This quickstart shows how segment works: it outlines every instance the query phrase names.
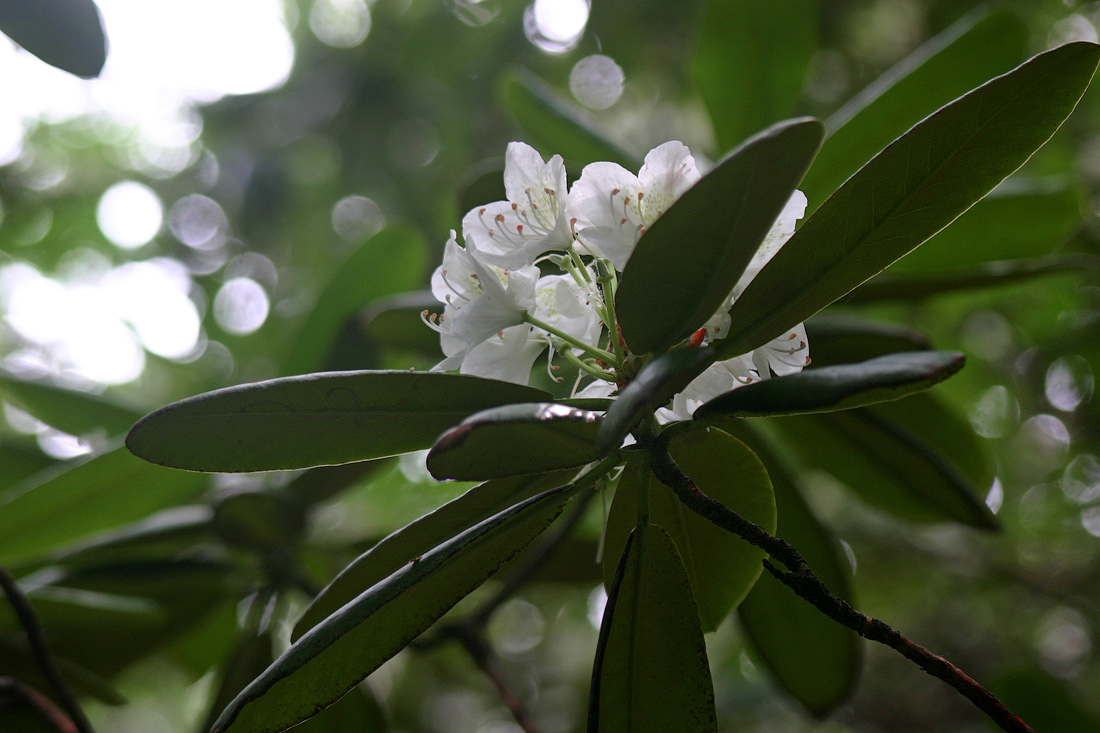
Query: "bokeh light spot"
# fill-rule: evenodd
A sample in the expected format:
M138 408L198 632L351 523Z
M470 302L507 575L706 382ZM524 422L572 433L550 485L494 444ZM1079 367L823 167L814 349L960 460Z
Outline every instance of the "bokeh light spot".
M356 46L363 42L369 33L371 26L371 16L370 9L364 0L315 0L309 14L309 25L316 38L326 45L339 48L348 48Z
M375 202L366 197L353 195L343 198L334 205L332 212L332 226L340 238L350 243L358 243L364 241L381 230L385 223L385 218L381 209Z
M112 186L102 195L97 206L96 215L98 225L105 237L118 247L125 249L132 249L148 243L159 231L163 218L163 209L159 198L149 187L134 181L122 181Z
M251 278L239 277L230 280L221 287L215 298L213 309L215 320L226 332L237 335L246 335L252 333L261 327L266 320L270 307L270 301L262 286Z
M582 59L575 64L570 75L570 90L578 102L591 109L607 109L616 103L622 95L625 76L622 69L612 58L602 55L592 55Z

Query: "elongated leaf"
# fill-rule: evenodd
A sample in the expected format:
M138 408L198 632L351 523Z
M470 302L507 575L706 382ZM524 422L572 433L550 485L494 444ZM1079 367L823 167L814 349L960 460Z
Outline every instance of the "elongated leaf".
M599 428L599 416L594 412L552 403L532 403L493 408L475 414L441 435L427 456L427 469L438 479L479 480L537 473L582 466L597 459L595 441Z
M246 635L239 640L235 649L219 670L221 679L204 724L201 730L206 731L212 727L221 711L230 703L245 686L265 670L273 660L273 640L269 629L259 633Z
M786 415L843 410L898 399L928 389L958 372L966 361L963 354L955 352L926 351L897 353L854 364L832 366L774 378L747 385L710 400L695 411L693 417L698 420L711 420L730 417L749 417L771 415Z
M709 733L718 729L714 695L704 641L690 581L674 542L662 528L650 524L636 529L628 538L611 587L601 627L591 685L588 733Z
M95 536L88 540L64 547L56 551L51 559L70 567L117 562L130 562L175 556L186 547L213 538L212 526L213 510L209 505L191 505L165 509L131 524Z
M0 370L0 392L6 400L45 423L65 432L77 436L100 431L110 438L124 433L145 413L142 409L125 405L100 396L61 387L44 382L22 379Z
M738 607L739 618L749 642L777 683L818 718L826 716L847 699L855 688L861 670L864 646L856 634L825 616L768 573L764 573ZM817 576L835 596L854 604L851 586L851 568L839 542L829 529L820 523L802 497L793 475L781 457L744 421L727 421L723 426L748 445L764 462L774 488L778 519L776 534L797 548Z
M266 552L286 551L300 541L306 525L305 505L288 492L263 488L229 492L219 497L215 503L212 527L217 534L226 544Z
M540 149L546 158L560 153L570 165L580 166L597 161L614 161L629 169L637 170L641 160L621 148L605 136L586 112L562 97L544 81L524 68L512 68L501 77L500 96L503 107L524 132L534 146Z
M939 231L1025 162L1050 137L1072 111L1091 78L1100 57L1100 45L1073 42L1037 56L1006 75L994 79L931 115L885 149L840 188L797 232L753 280L731 308L730 336L720 343L720 357L730 357L750 351L784 332L862 283Z
M346 463L405 453L429 447L440 433L478 410L510 403L549 401L550 394L525 386L464 375L398 371L330 372L278 379L219 390L174 403L143 418L128 435L127 445L134 454L154 463L191 470L229 472L274 470Z
M1072 254L1029 260L985 263L974 267L953 270L934 275L897 275L886 273L876 276L853 291L846 301L850 303L897 300L918 300L941 294L1009 284L1047 275L1077 271L1100 269L1100 258L1086 254Z
M674 541L690 579L704 632L714 631L755 583L762 570L763 552L685 508L670 489L654 480L649 483L649 521L665 530ZM670 450L677 463L704 492L770 531L774 530L776 519L775 501L768 475L760 461L750 449L727 433L715 428L682 434L672 440ZM618 558L636 519L639 465L631 463L621 477L609 515L605 539L604 572L605 583L610 587Z
M106 61L107 43L100 14L93 0L35 0L35 2L15 2L7 1L0 3L0 30L21 46L47 63L77 76L87 78L98 77Z
M384 459L312 468L298 475L286 486L286 490L300 501L309 504L320 502L367 479L389 463Z
M409 350L428 355L436 359L442 359L439 335L430 329L424 328L421 316L424 310L440 312L443 306L430 291L415 291L376 300L361 314L361 321L365 336L373 344ZM492 200L504 199L503 194Z
M483 521L419 557L409 558L402 568L370 588L297 640L224 710L211 733L227 731L257 733L281 731L304 720L335 701L420 634L463 597L479 585L505 561L528 544L555 519L574 492L569 485L537 495Z
M806 331L811 350L811 369L862 361L897 352L929 350L933 347L928 337L912 329L896 325L847 316L832 316L823 314L810 319L806 324Z
M98 456L70 461L24 480L0 494L0 563L8 563L43 555L58 547L87 537L95 533L140 519L155 511L191 499L207 481L201 476L163 469L136 458L121 446Z
M868 503L908 521L931 522L955 521L984 529L997 528L996 519L976 494L976 488L954 463L923 440L894 422L875 414L872 407L848 411L778 418L772 422L805 462L832 474Z
M340 267L327 284L287 350L282 369L282 374L301 374L320 369L344 323L365 305L376 299L416 288L420 284L427 266L428 246L421 232L406 226L390 226L380 231L361 245Z
M25 635L21 633L20 638L14 639L0 636L0 676L19 680L40 690L50 689L50 684L42 674L39 660L33 654L25 640ZM92 697L108 705L121 705L126 703L126 698L111 686L109 682L100 675L66 658L54 654L54 659L65 681L78 693ZM0 725L8 726L8 721L0 714ZM2 729L20 731L24 729L15 727L9 728ZM51 733L56 729L50 728Z
M399 570L413 558L420 557L439 545L494 515L541 492L565 483L574 475L569 470L535 476L525 476L489 481L474 487L459 497L387 537L347 566L313 601L296 624L291 638L293 642L369 588Z
M830 134L803 184L811 213L848 178L881 149L916 123L950 101L989 79L1010 70L1022 60L1026 46L1027 32L1018 18L1008 13L987 14L984 9L969 14L919 48L863 90L826 121Z
M4 466L0 474L0 496L10 487L35 474L56 465L59 461L47 455L32 441L20 439L10 440L5 438L0 444L0 465Z
M755 132L790 115L794 110L807 79L809 64L816 48L819 10L816 0L784 0L780 2L758 2L754 0L709 0L706 5L691 69L692 78L708 110L719 149L728 150ZM776 38L783 38L783 43L774 43Z
M824 135L824 126L815 119L805 118L779 123L752 137L711 170L661 215L640 239L625 268L614 302L625 342L636 355L663 351L703 325L724 303L812 161Z
M621 393L608 410L597 437L597 450L601 456L621 446L623 440L647 413L667 403L715 360L714 349L709 347L678 349L651 360Z
M1069 182L1062 180L1017 180L1013 178L1001 185L963 214L957 220L891 267L892 274L937 274L948 268L965 268L998 261L1036 258L1049 255L1083 224L1081 192Z

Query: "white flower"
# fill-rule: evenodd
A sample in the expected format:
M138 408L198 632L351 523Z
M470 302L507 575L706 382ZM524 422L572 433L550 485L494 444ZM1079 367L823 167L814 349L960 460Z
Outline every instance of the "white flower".
M528 384L534 362L546 347L545 339L532 338L536 329L526 323L506 328L471 348L463 354L460 363L447 368L459 368L460 373L512 382L520 384ZM451 360L445 360L437 369Z
M603 327L594 301L598 296L594 294L590 295L576 283L571 275L548 275L539 279L535 291L535 304L533 315L540 321L585 343L596 345Z
M734 299L739 295L795 232L796 222L803 217L808 203L805 194L799 190L795 190L790 197L736 285L733 292Z
M624 268L640 237L683 193L697 182L701 176L688 148L680 142L672 141L650 150L637 177L616 163L600 162L587 165L570 192L569 216L576 219L575 229L579 240L594 254L610 260L619 272Z
M480 263L473 249L460 247L454 231L445 246L443 263L432 276L432 291L436 298L445 304L444 315L433 325L441 334L441 344L447 357L456 357L504 329L523 323L527 310L534 306L535 287L539 274L538 267L530 266L514 270L504 270Z
M548 251L568 249L572 243L572 232L566 213L568 198L565 167L561 155L555 155L547 163L531 146L513 141L507 147L504 178L507 201L500 201L476 208L467 213L462 222L464 240L473 244L483 261L505 268L517 268L532 264L538 256Z

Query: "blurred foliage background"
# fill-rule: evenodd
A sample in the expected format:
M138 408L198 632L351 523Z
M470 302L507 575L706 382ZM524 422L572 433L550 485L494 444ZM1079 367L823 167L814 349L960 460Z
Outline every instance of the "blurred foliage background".
M506 142L520 139L565 158L574 177L592 159L635 164L655 144L677 138L710 161L769 123L797 114L819 115L845 144L815 164L805 184L812 209L871 154L939 105L1040 51L1071 39L1097 40L1100 4L1066 1L812 0L739 1L581 0L275 0L226 15L200 3L165 27L140 15L146 49L183 28L217 28L224 49L180 44L178 65L251 56L249 19L275 28L253 91L224 67L224 84L128 100L129 116L103 110L112 68L142 63L120 40L103 80L64 82L81 103L22 104L43 89L8 82L13 114L0 134L0 562L21 579L98 728L111 731L193 731L205 723L225 680L262 670L311 594L372 542L458 494L464 486L431 482L416 456L324 472L207 477L148 466L116 448L134 419L166 402L223 386L322 369L427 368L440 359L434 334L418 322L425 286L449 231L472 205L499 199ZM797 477L812 505L849 551L858 605L987 682L1039 731L1099 731L1100 412L1093 392L1099 341L1100 90L1095 83L1070 121L1028 165L946 232L819 318L819 330L853 316L905 329L897 336L967 353L968 368L933 393L948 410L917 421L927 443L969 452L1000 531L900 519L897 511L861 501L842 484L851 477L819 456L799 455ZM582 729L601 595L599 500L552 562L495 610L487 630L501 672L544 733ZM983 731L989 727L963 699L887 649L869 648L852 698L822 722L775 688L730 618L708 640L724 731ZM402 652L316 730L508 733L519 730L494 688L456 643ZM7 608L0 610L0 674L34 682L33 667ZM25 81L66 75L5 46L0 62ZM237 645L243 627L265 629L249 651ZM108 35L123 11L103 1ZM966 50L935 55L963 35Z

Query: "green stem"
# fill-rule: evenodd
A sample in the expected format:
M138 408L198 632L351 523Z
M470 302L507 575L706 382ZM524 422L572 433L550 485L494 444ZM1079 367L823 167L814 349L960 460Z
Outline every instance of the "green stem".
M524 320L528 323L544 330L565 342L589 354L610 364L617 363L615 355L597 347L583 342L576 338L552 326L529 314L525 314Z
M558 351L558 354L569 361L585 373L602 380L611 382L615 382L615 376L611 372L592 365L585 362L571 352L569 349Z

